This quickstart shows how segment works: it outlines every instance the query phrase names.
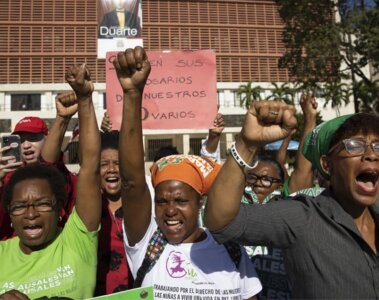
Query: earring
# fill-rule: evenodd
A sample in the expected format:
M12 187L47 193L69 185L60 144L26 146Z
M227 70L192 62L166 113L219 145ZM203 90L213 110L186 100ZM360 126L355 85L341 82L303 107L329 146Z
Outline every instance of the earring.
M62 216L59 216L59 222L63 221L62 220Z
M12 229L13 227L13 223L11 221L10 226Z

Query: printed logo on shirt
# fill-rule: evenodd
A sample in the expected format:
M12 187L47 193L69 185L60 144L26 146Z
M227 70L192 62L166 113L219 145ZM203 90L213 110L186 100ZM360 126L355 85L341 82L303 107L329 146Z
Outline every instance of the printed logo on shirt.
M186 260L182 258L183 256L181 252L172 250L174 251L171 251L167 259L166 264L166 269L171 278L180 278L184 277L187 273L187 272L184 267L185 262Z

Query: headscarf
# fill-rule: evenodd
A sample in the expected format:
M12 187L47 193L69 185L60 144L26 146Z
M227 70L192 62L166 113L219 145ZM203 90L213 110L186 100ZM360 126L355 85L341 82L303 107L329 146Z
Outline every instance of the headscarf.
M306 159L310 161L312 164L320 173L324 178L329 179L329 176L323 171L321 166L320 161L321 156L326 155L330 148L330 142L333 135L344 122L349 118L354 115L350 114L351 115L344 115L322 123L315 127L306 137L303 145L302 152Z
M210 160L194 155L171 155L162 158L152 165L151 169L152 183L154 188L161 182L169 180L175 180L183 182L189 185L197 191L201 195L207 194L222 165L220 165Z

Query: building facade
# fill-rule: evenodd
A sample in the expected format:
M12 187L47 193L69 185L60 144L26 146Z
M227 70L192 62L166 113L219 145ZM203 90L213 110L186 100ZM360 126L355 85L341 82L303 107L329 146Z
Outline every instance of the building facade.
M86 63L91 72L91 76L95 84L94 102L100 124L106 106L105 101L105 59L97 59L98 0L0 0L0 133L10 132L18 120L25 115L38 115L51 123L55 115L55 105L54 98L58 93L71 90L64 80L65 71L70 65ZM216 51L218 88L218 100L220 112L224 114L226 126L221 142L221 154L224 158L226 149L238 131L245 111L240 105L235 92L240 84L252 81L262 86L269 86L270 82L287 82L289 78L286 70L278 69L278 60L284 52L282 37L283 24L278 13L275 1L265 0L142 0L144 47L148 50L183 50L212 49ZM146 130L144 134L147 160L151 159L153 153L161 145L172 144L184 153L198 153L200 141L206 137L208 130L184 130L180 136L169 130ZM75 119L69 127L69 131L74 127Z

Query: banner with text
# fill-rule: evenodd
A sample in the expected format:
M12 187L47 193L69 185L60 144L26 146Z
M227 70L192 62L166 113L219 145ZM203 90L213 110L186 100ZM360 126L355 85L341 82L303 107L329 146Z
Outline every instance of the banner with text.
M98 39L97 43L98 47L98 58L104 59L106 56L106 52L111 51L122 51L127 48L133 48L136 46L143 46L142 31L142 9L141 0L98 0Z
M206 129L210 128L217 113L217 93L216 60L214 50L199 50L197 51L148 51L147 53L151 66L151 71L144 90L142 108L143 129ZM123 93L113 66L113 60L117 52L108 52L106 59L106 97L107 111L110 117L113 129L118 130L121 126Z

